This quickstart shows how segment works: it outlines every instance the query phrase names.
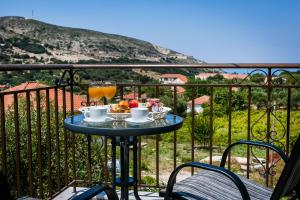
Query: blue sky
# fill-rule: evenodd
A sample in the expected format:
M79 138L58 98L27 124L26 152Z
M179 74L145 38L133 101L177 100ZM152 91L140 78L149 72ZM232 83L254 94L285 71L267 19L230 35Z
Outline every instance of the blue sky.
M85 28L110 33L124 35L144 40L190 55L208 62L300 62L300 0L204 0L126 0L87 0L83 1L69 0L1 0L0 16L31 16L31 10L34 10L34 18L46 22L64 26Z

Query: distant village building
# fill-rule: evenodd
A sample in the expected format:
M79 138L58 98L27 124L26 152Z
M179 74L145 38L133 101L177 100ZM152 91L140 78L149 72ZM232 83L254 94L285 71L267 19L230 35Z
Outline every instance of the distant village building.
M282 82L282 83L286 83L288 79L284 77L274 76L271 77L271 82L275 82L279 83ZM264 83L267 83L268 81L268 77L265 77L264 79Z
M195 99L194 100L194 109L196 113L200 113L203 112L203 104L205 104L209 103L210 99L210 96L206 95L199 97ZM189 101L188 103L188 107L187 111L188 113L192 111L192 101Z
M160 83L165 84L184 84L188 82L188 78L185 76L181 74L162 74L159 79Z
M178 96L183 96L184 95L186 90L184 90L186 89L180 86L178 86L177 85L176 90ZM171 91L174 92L174 87L171 87Z
M26 82L17 86L6 89L4 92L16 91L30 89L41 88L48 87L48 85L42 83L36 82ZM74 102L74 109L75 111L82 107L82 102L86 102L86 98L83 96L74 94L73 96ZM8 109L13 106L14 100L13 94L8 94L10 95L4 95L5 110L6 109ZM71 110L71 103L70 98L71 100L71 93L67 91L65 92L66 102L66 110L69 111ZM59 89L57 90L58 98L58 105L60 109L62 108L63 104L63 90ZM49 97L50 101L54 101L55 99L55 92L54 88L50 88L52 89L49 89ZM31 91L30 94L31 100L34 101L36 96L36 91ZM19 93L18 95L19 99L21 97L25 98L26 93ZM45 90L41 90L41 96L45 96L46 94ZM43 106L43 104L41 101L41 106Z
M207 80L207 78L212 77L218 75L220 75L224 77L224 79L243 79L247 78L248 75L246 74L235 74L219 73L201 73L197 75L195 75L195 79Z

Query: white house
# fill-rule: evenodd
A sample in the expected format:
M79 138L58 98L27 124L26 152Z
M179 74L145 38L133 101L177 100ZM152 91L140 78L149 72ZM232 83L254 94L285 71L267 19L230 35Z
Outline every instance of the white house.
M199 97L195 99L194 100L194 109L196 113L200 113L203 112L203 106L201 105L208 103L209 103L210 99L210 96L206 95ZM188 113L192 111L192 101L190 101L189 100L188 105L187 111Z
M184 84L188 82L188 78L185 76L181 74L162 74L159 79L160 83L165 84Z

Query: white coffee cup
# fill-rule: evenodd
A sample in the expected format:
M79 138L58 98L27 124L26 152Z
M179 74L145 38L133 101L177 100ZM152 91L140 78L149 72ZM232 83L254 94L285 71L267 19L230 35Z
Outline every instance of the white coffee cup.
M148 110L148 108L140 107L136 107L138 108L132 108L131 111L131 117L133 121L137 122L141 122L146 121L150 118L152 118Z
M81 110L81 111L87 119L95 121L105 121L105 120L107 117L107 113L108 107L106 106L90 106L85 109Z

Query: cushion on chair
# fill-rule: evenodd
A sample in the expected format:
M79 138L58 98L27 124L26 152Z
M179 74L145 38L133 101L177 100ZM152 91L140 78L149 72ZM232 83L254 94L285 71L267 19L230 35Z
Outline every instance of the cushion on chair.
M217 199L224 200L243 199L238 189L230 179L220 173L204 170L175 184L173 190L173 194L178 195L187 199L192 199L190 200L199 199ZM270 199L272 192L272 190L268 188L254 182L243 177L239 177L245 185L252 200L263 200Z

